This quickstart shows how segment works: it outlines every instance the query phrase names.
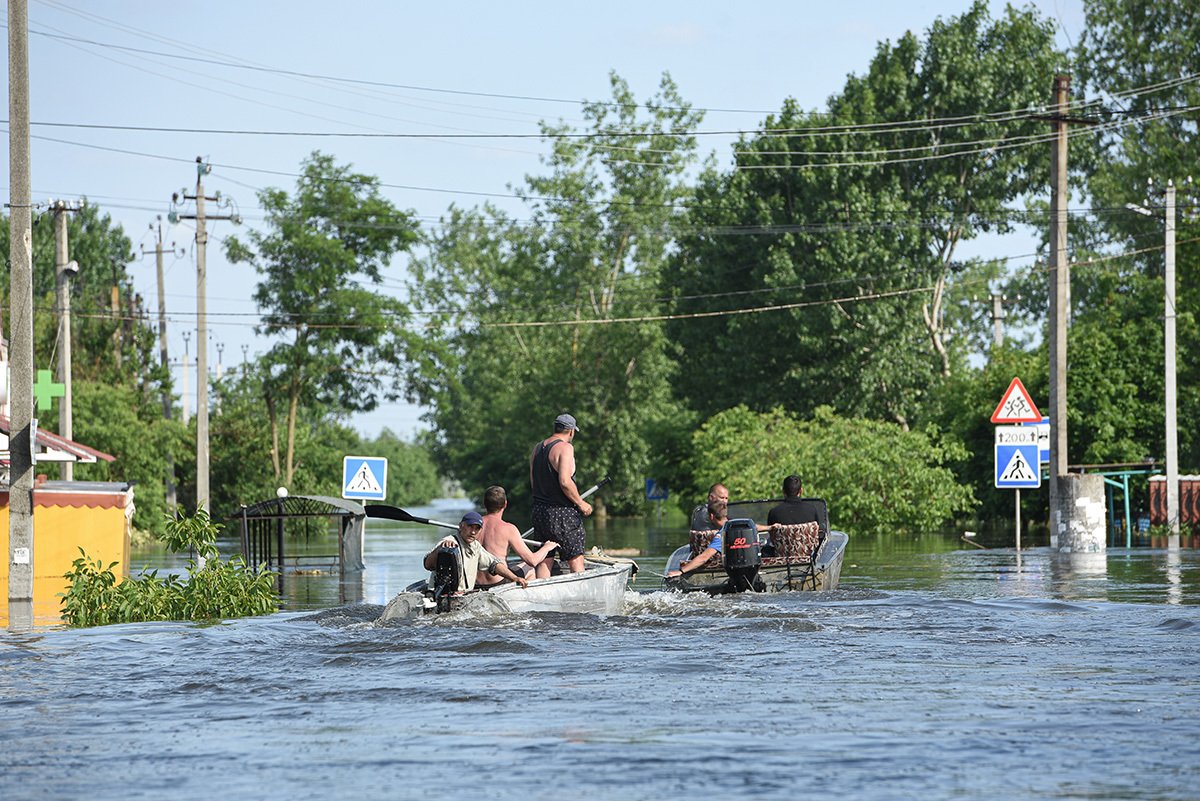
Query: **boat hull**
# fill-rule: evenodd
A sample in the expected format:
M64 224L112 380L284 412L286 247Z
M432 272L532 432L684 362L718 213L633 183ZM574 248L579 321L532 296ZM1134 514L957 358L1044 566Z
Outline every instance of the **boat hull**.
M568 573L532 581L525 589L514 583L506 583L451 596L451 610L484 613L564 612L603 615L617 615L623 611L625 591L634 569L634 562L597 563L588 561L585 572ZM421 581L409 587L390 602L380 620L393 620L411 618L433 610L426 581Z

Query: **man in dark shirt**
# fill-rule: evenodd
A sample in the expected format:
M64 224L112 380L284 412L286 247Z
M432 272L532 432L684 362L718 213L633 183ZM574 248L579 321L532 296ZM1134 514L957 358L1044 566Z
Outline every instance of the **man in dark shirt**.
M784 496L784 500L770 511L768 515L768 525L780 524L785 525L791 525L810 522L822 523L816 503L801 498L802 492L802 482L799 476L793 474L784 479L782 486Z
M720 501L727 504L729 499L729 491L722 483L716 483L711 486L708 492L706 502L694 508L690 518L690 529L694 531L703 531L721 527L718 525L714 526L709 516L708 505L715 501Z
M576 466L572 442L578 429L576 420L572 415L563 413L554 420L553 434L536 445L530 455L530 481L533 497L532 521L534 526L533 539L543 543L551 541L559 542L562 558L566 560L571 572L582 572L585 568L583 518L592 514L593 506L582 498L574 480Z

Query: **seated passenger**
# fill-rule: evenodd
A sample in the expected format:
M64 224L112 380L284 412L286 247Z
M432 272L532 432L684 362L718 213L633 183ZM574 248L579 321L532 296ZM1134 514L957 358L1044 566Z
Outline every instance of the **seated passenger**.
M722 483L715 483L709 489L706 502L694 508L690 517L690 529L694 531L702 531L720 527L712 525L708 513L708 505L715 501L721 501L728 504L729 496L729 491Z
M546 556L559 544L553 541L545 542L535 553L526 545L517 527L502 519L508 504L505 488L498 486L491 486L485 491L483 524L478 539L485 550L502 561L506 561L510 549L524 561L514 571L528 579L549 577L551 565ZM477 585L484 586L499 583L504 578L480 571L476 581Z
M519 584L524 588L529 584L526 579L513 573L504 562L485 550L478 541L478 536L483 524L482 518L477 512L471 511L465 514L460 522L457 533L443 538L423 559L424 568L433 572L437 567L439 549L443 547L458 548L461 552L461 570L457 585L460 592L474 589L478 572L485 572L502 576Z
M679 570L668 571L667 577L672 578L702 567L715 555L721 552L723 547L722 536L723 530L727 520L727 505L725 501L715 499L708 504L707 509L708 527L717 531L712 540L706 548L691 559L682 561Z
M784 479L782 486L784 497L782 502L770 510L768 517L768 526L776 524L791 525L812 522L821 522L819 510L816 504L801 498L802 492L802 483L799 476L793 474Z

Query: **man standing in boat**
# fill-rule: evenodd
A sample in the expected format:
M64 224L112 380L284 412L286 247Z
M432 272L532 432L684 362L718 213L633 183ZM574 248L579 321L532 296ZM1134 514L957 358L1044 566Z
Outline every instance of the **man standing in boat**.
M559 543L562 558L566 560L572 573L585 570L583 517L591 515L594 507L582 498L574 480L576 466L572 442L578 429L576 420L572 415L564 413L555 418L552 435L535 446L530 457L530 480L533 497L532 519L534 528L533 538L543 543L553 541Z
M466 591L474 589L478 572L484 572L503 577L519 584L524 588L528 586L528 582L523 576L519 576L509 569L504 561L500 560L484 549L478 541L479 533L483 525L483 519L476 511L470 511L465 514L461 520L456 534L445 537L426 555L423 561L425 569L433 571L437 568L438 552L443 547L460 549L461 559L461 571L458 582L458 591Z
M500 560L506 560L510 550L524 561L514 572L521 571L527 579L549 577L550 566L545 557L558 545L553 542L546 542L535 552L531 551L525 543L517 527L503 519L503 514L508 505L505 488L494 485L485 490L483 524L478 539L484 549ZM481 571L477 578L477 585L489 585L499 583L503 578Z

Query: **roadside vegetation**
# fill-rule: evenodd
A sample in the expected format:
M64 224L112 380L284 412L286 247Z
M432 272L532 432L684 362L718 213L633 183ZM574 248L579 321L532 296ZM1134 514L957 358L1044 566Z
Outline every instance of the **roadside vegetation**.
M265 568L248 566L239 555L222 562L215 544L220 529L202 508L192 515L175 514L164 525L164 539L171 552L190 555L186 578L174 573L160 579L156 570L120 581L114 573L115 562L108 565L89 559L86 553L74 561L72 571L65 575L71 586L62 596L62 618L70 627L86 627L120 623L169 620L210 620L269 614L278 610L275 588L277 574Z

